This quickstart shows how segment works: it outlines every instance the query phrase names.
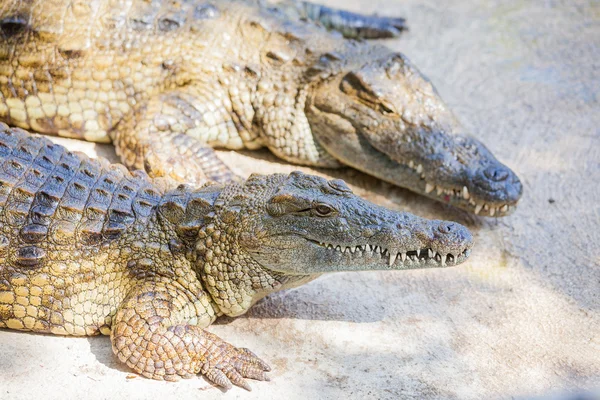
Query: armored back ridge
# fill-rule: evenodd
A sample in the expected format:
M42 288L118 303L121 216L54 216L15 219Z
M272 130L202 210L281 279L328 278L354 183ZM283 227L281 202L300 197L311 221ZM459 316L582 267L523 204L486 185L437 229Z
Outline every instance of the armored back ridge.
M283 1L271 6L261 2L220 0L209 4L195 0L169 2L133 0L124 5L114 0L99 0L73 3L65 0L37 2L7 1L0 8L0 121L43 133L103 142L112 141L120 158L127 167L144 168L152 177L169 177L178 181L199 184L208 180L226 182L236 177L213 153L211 147L234 149L266 147L282 159L299 164L331 168L349 165L389 182L476 213L499 217L512 212L522 193L522 185L515 174L497 160L484 145L468 134L444 104L430 82L403 56L384 47L348 39L336 32L329 32L310 20L316 20L346 36L367 38L396 36L404 26L401 19L362 16L299 1Z

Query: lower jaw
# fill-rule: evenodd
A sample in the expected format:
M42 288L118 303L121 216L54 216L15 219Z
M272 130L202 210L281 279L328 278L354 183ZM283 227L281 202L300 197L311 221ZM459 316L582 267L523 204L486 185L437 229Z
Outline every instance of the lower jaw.
M422 167L411 165L401 165L406 171L401 185L392 179L382 178L385 180L396 185L405 187L419 194L443 203L448 204L477 215L495 217L503 217L512 214L516 208L516 203L511 204L507 203L493 203L477 200L473 198L466 187L460 188L449 188L436 185L427 181L422 172Z

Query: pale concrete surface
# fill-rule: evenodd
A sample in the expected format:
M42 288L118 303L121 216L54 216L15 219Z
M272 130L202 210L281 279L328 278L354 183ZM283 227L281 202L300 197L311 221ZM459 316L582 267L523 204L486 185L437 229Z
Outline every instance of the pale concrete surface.
M600 388L600 157L600 5L597 1L403 0L331 0L330 5L407 17L412 31L388 45L406 53L433 82L464 123L524 180L525 194L515 215L504 219L475 218L352 171L317 171L324 175L346 179L358 193L380 204L430 217L452 219L470 226L477 242L470 262L455 269L402 272L348 273L327 276L295 290L269 296L243 317L219 323L210 329L235 345L249 347L272 365L271 382L252 382L252 394L236 388L224 394L200 378L175 383L155 382L131 375L112 355L108 338L66 338L0 331L0 399L49 398L107 398L330 399L409 398L432 399L484 399L525 398L572 391L578 388ZM223 154L229 164L245 172L291 171L296 168L281 163L264 153ZM71 147L114 157L110 148L70 142Z

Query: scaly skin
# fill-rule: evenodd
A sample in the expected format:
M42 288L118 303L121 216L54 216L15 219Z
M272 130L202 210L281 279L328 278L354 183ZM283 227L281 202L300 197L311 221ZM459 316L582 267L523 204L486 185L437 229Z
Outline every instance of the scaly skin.
M243 183L215 184L196 189L185 185L167 191L159 179L153 180L140 171L129 173L125 167L70 152L44 138L31 136L24 131L0 125L0 327L64 335L110 335L114 354L135 371L149 378L171 380L202 374L217 385L228 388L232 383L249 389L244 378L264 380L270 367L246 349L236 348L204 329L220 315L237 316L246 312L252 304L269 293L303 284L326 272L357 270L394 270L458 265L468 257L473 241L467 229L453 222L424 220L407 213L391 211L357 198L341 180L329 180L296 172L289 175L253 176Z
M194 0L177 2L132 0L123 4L118 0L72 1L68 0L26 1L7 0L0 4L0 30L4 40L0 44L0 121L42 133L113 143L126 166L145 169L153 176L168 176L182 182L200 183L208 179L227 181L234 176L215 156L209 147L234 149L267 147L276 155L293 163L332 168L348 165L395 184L477 213L500 216L512 211L523 189L516 175L501 163L477 140L467 135L427 80L403 56L381 46L349 40L302 20L301 16L315 19L350 36L377 37L399 33L403 20L355 15L305 3L285 1L275 10L249 1L217 1L214 5Z

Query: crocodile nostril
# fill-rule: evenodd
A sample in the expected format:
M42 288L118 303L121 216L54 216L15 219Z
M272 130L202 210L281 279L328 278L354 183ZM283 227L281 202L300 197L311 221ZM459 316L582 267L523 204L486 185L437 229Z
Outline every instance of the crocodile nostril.
M493 166L486 168L483 173L484 173L485 177L495 182L500 182L505 180L509 177L509 173L507 169L499 167Z
M448 234L454 231L455 228L455 224L453 223L447 222L443 222L439 224L438 229L441 233Z

